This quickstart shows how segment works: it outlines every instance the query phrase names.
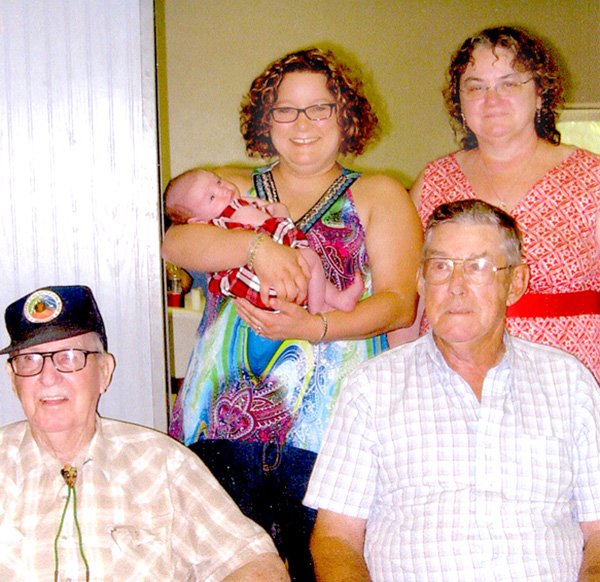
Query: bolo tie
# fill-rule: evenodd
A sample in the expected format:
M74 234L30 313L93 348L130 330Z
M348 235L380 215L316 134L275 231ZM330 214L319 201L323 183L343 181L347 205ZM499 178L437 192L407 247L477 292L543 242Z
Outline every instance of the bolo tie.
M79 552L85 566L85 581L89 582L89 565L84 552L81 531L77 515L77 501L75 485L78 470L67 463L61 470L61 474L67 486L68 490L67 498L65 504L61 517L58 530L54 542L54 582L58 582L59 570L59 565L58 542L64 523L66 513L72 496L73 500L73 518L77 533L79 549Z

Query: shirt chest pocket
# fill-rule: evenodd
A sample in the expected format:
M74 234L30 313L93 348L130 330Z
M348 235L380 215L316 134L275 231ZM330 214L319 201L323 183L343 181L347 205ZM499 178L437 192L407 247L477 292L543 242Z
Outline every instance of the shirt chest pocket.
M567 442L563 439L551 436L520 433L515 438L500 444L499 463L502 493L506 498L527 501L566 501L570 500L573 484L573 477L572 463Z
M115 566L115 572L130 572L137 579L155 579L168 580L173 579L173 564L171 542L171 520L169 515L163 516L154 516L150 519L136 521L131 519L125 524L115 524L107 527L107 542L111 549Z

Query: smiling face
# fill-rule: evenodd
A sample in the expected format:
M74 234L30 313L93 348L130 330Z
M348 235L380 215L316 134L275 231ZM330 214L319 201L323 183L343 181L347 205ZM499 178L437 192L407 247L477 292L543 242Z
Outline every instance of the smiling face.
M426 283L420 270L419 275L419 292L425 303L425 310L435 338L442 351L444 346L464 346L477 350L487 346L493 349L501 345L505 319L506 307L518 300L527 287L527 269L523 266L512 269L501 270L496 273L491 283L479 286L466 282L461 266L455 266L454 272L446 282L435 285ZM503 240L500 231L492 225L446 222L433 229L426 247L424 258L442 258L465 259L485 257L497 267L504 267L509 264L503 248Z
M310 121L304 113L300 113L296 121L289 123L279 123L272 121L270 135L274 147L278 153L280 163L292 167L296 172L313 174L330 169L337 160L342 138L335 111L330 118L318 121ZM311 72L295 72L286 74L278 88L278 97L273 107L291 107L303 109L315 105L335 102L334 98L327 88L325 75Z
M109 353L88 354L86 366L80 371L69 373L62 373L55 369L51 360L46 358L41 372L37 376L25 377L16 376L8 363L7 369L15 391L20 401L35 438L38 442L57 439L76 440L86 443L95 432L96 410L100 395L105 391L110 381L114 367L114 359ZM94 351L99 350L101 345L95 333L89 333L78 336L50 342L19 350L16 354L51 352L72 348Z
M467 67L460 80L461 90L470 84L478 83L490 87L481 99L467 100L461 92L461 107L466 123L477 137L478 141L508 137L517 137L535 133L534 121L537 108L541 107L541 100L534 81L521 84L516 94L509 96L499 96L493 88L501 83L509 81L520 83L531 78L531 73L513 67L514 55L512 51L499 47L492 49L481 45L473 51L472 62Z

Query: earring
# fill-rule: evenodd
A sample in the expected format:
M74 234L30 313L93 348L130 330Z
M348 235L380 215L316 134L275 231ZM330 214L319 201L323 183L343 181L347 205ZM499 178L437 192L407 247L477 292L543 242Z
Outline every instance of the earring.
M461 116L462 127L466 132L467 128L467 125L465 117L463 113L461 112L460 116Z
M542 119L541 112L541 108L537 108L539 109L536 109L535 119L536 125L540 126Z

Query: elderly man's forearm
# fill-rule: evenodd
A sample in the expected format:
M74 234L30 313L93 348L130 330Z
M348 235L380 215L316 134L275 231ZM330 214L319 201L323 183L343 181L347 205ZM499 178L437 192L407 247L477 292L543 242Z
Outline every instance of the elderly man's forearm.
M333 537L314 537L311 543L311 552L313 559L316 578L318 582L367 582L371 580L366 563L362 555L341 539Z
M223 582L254 582L258 580L262 582L289 582L290 578L284 565L280 558L275 554L263 554L240 568L225 578Z
M593 537L592 539L587 542L584 547L582 566L579 575L579 582L600 582L600 542Z

